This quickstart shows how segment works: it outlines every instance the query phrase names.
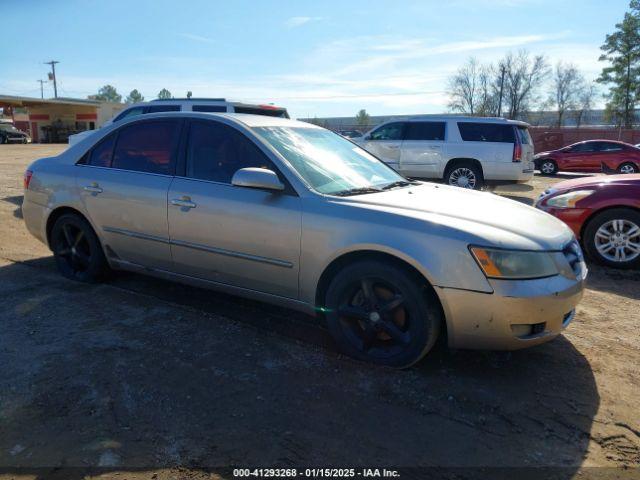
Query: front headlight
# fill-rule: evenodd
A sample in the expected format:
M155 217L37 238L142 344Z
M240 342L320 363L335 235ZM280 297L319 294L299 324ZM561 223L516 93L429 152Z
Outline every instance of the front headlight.
M594 190L577 190L558 195L551 198L546 201L546 205L553 207L560 208L575 208L575 204L579 201L585 198L594 193Z
M488 278L507 279L530 279L548 277L558 274L558 270L550 254L546 252L507 250L478 247L473 246L470 250L481 269Z

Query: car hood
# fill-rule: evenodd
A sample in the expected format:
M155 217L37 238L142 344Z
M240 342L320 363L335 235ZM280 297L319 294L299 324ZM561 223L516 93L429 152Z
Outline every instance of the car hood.
M623 175L601 175L590 177L579 178L560 182L552 186L550 190L554 192L570 190L577 188L595 187L604 186L609 184L624 185L633 185L640 186L640 174L625 174Z
M414 187L396 189L385 192L347 197L343 200L360 208L376 209L393 215L417 219L438 227L444 234L446 230L455 230L457 238L462 233L470 244L480 244L505 248L544 250L561 250L573 237L573 233L564 223L554 217L527 205L486 192L480 192L442 185L425 183Z

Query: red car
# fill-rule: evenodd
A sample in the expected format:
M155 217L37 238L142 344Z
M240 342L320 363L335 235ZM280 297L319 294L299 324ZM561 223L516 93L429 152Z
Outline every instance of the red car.
M576 234L588 256L598 263L619 268L640 268L640 175L626 175L599 176L559 182L542 194L537 202L536 207L564 221Z
M632 174L640 172L640 149L633 145L622 142L610 140L590 140L573 144L556 150L538 153L534 157L535 166L544 174L554 174L560 171L600 172Z

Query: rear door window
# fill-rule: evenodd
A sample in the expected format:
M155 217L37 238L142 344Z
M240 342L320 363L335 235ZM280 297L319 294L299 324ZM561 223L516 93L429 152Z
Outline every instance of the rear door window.
M156 113L165 112L180 111L181 109L180 105L152 105L148 106L145 113Z
M111 134L95 146L90 153L87 163L92 166L105 167L110 167L112 158L115 141L115 134Z
M274 165L253 142L240 132L229 126L214 121L198 121L190 123L187 153L187 160L186 177L230 184L234 173L241 168L264 168L277 171Z
M445 137L445 122L408 122L405 131L404 140L419 140L444 141Z
M145 122L127 126L119 130L115 150L113 156L112 167L125 170L169 175L173 175L175 171L175 159L182 121L176 120Z
M286 109L270 108L251 107L241 106L234 106L234 112L237 113L251 114L269 116L283 118L289 118Z
M224 105L193 105L192 107L192 111L197 112L226 112L228 108Z
M611 152L620 151L624 150L623 145L611 142L597 142L596 149L597 151L604 152Z
M402 140L405 123L403 122L396 122L384 125L373 131L370 135L370 140L383 141L387 141Z
M515 143L515 138L514 127L510 125L492 123L458 122L458 127L463 141L488 142L511 143Z

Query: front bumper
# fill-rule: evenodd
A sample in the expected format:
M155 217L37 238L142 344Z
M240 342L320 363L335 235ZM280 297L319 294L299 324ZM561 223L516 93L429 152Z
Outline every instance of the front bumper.
M569 226L579 240L581 238L582 228L588 218L590 217L593 212L591 209L579 208L559 208L546 206L538 202L536 205L537 208L559 219Z
M448 288L438 288L447 321L447 330L449 346L455 348L506 350L514 350L541 344L554 338L562 332L572 320L575 309L582 296L586 277L586 268L584 266L577 278L570 278L563 275L533 280L489 280L494 292L486 293ZM527 334L521 334L526 325L531 325L531 331Z

